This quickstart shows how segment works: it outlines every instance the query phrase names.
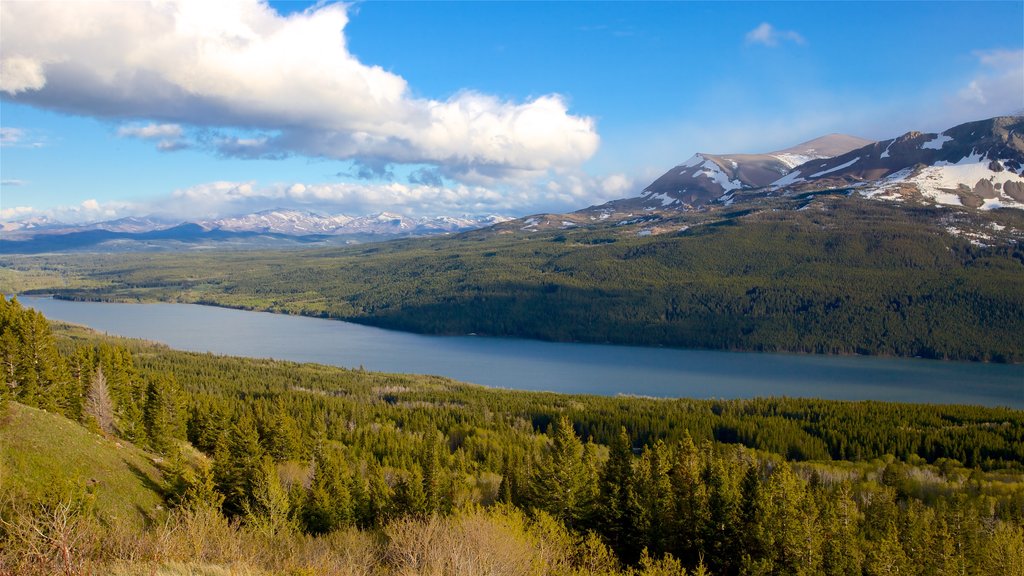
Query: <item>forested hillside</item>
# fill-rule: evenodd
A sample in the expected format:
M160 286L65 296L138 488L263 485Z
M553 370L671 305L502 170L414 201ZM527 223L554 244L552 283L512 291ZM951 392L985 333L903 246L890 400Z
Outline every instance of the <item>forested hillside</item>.
M162 472L149 485L165 497L170 512L139 533L101 514L92 495L102 488L86 476L55 491L2 479L27 475L39 465L5 454L0 474L0 573L212 573L475 574L820 574L1022 574L1024 562L1024 412L1007 409L788 399L709 401L577 396L486 389L440 378L392 375L309 365L178 352L148 343L107 338L66 326L53 333L42 315L0 298L0 349L5 417L0 424L3 444L12 446L10 425L37 407L79 423L100 438L146 448ZM97 443L97 457L119 449Z
M896 206L827 194L785 199L787 209L774 210L772 201L757 209L719 209L681 214L677 220L662 222L659 234L641 235L643 224L581 228L529 233L500 228L448 238L389 242L342 249L294 252L8 257L0 261L8 270L0 284L3 290L53 292L61 298L192 302L335 318L418 332L510 336L556 340L745 350L877 354L951 359L1018 362L1024 359L1024 249L1009 239L980 241L1004 230L1024 229L1024 215L1015 210L967 218L937 208Z

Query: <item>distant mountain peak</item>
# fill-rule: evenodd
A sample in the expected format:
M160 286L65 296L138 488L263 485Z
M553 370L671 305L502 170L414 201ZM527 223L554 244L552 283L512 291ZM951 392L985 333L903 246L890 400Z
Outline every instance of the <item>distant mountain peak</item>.
M878 142L820 162L810 162L796 168L788 175L772 183L772 188L802 191L854 187L864 196L875 199L987 209L1000 208L1024 208L1024 116L1005 116L962 124L938 133L908 132L896 138Z
M768 185L789 173L792 169L811 160L831 157L870 144L869 140L842 134L830 134L781 150L760 154L714 154L699 152L667 172L644 189L639 197L615 202L632 202L636 209L672 208L685 209L697 207L719 200L738 190L760 188Z

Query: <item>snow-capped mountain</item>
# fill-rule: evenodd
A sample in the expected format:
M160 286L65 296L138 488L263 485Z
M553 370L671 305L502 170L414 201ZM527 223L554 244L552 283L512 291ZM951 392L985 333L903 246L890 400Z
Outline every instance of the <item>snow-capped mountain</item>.
M807 162L771 184L771 188L790 191L805 191L854 187L864 196L881 200L907 201L985 209L1005 207L1024 208L1024 116L1007 116L963 124L937 134L910 132L896 138L875 143L826 160Z
M697 153L688 160L668 171L643 190L639 203L646 207L667 207L690 208L711 202L735 191L763 187L790 173L794 168L811 160L833 157L867 145L872 141L841 134L831 134L782 150L761 154L717 154Z
M451 217L447 216L414 218L386 212L356 217L345 215L326 215L308 211L289 209L272 209L251 214L194 222L174 222L154 217L129 217L111 221L82 224L68 224L37 217L3 223L0 251L15 252L43 248L55 250L101 246L114 247L123 250L135 249L134 244L175 249L180 245L209 244L230 244L237 249L245 246L304 245L315 243L337 244L368 237L420 236L467 231L506 221L511 218L496 215Z
M462 231L481 227L511 219L498 215L451 217L409 217L387 212L355 217L347 215L322 215L314 212L288 209L273 209L246 215L201 222L199 224L209 230L220 230L236 232L259 232L289 235L293 236L363 234L414 235Z
M179 223L155 217L126 217L114 220L82 224L70 224L51 219L45 216L37 216L29 218L0 223L0 228L5 234L5 238L10 239L46 234L65 234L69 233L99 230L122 233L140 233L166 229L174 226Z
M283 209L271 209L250 214L196 222L208 230L220 230L238 232L262 232L292 235L331 234L355 219L346 215L327 216L307 211Z
M658 229L677 232L680 227L667 224L682 213L739 205L754 206L764 200L769 209L804 208L808 203L799 200L824 190L865 199L886 200L910 204L958 206L968 209L1024 208L1024 116L1017 115L966 123L936 134L909 133L876 143L834 133L778 152L754 155L714 155L698 153L653 182L637 196L616 200L567 214L536 214L501 225L502 231L535 232L604 224L625 227L640 225L642 235Z

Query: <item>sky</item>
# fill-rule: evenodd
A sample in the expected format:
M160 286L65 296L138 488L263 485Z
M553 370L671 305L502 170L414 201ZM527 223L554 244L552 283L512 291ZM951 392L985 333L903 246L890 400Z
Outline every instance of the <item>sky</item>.
M653 179L697 152L754 153L780 149L833 132L879 140L914 130L935 133L960 123L1024 111L1024 6L1023 2L596 2L356 2L351 4L259 1L57 2L6 0L0 4L0 221L42 217L73 223L152 214L170 220L208 219L274 208L295 208L333 214L361 215L385 211L414 216L502 214L510 216L569 211L637 194Z

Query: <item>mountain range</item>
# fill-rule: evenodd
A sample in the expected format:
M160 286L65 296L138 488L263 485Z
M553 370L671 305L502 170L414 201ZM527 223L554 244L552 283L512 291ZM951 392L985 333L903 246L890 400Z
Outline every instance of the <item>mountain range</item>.
M896 202L906 206L937 206L966 211L1024 207L1024 116L1004 116L962 124L939 133L909 132L894 138L876 142L842 134L830 134L781 150L759 154L720 154L698 153L663 174L635 196L612 201L566 214L539 214L516 219L496 215L452 217L412 218L386 212L365 216L331 215L292 209L276 209L238 216L182 223L151 217L134 217L82 225L70 225L39 218L3 223L0 253L36 253L46 251L91 249L96 250L175 249L197 245L236 248L340 243L459 232L492 227L498 233L523 232L605 225L623 226L640 224L639 234L650 234L679 228L656 226L684 214L702 213L740 205L750 207L771 203L771 209L806 209L805 199L819 192L839 193L866 200ZM1021 231L1012 230L1002 235L1021 235Z
M962 124L939 133L909 132L894 138L877 142L835 133L779 151L760 154L696 154L659 177L636 196L612 201L566 214L539 214L499 224L504 231L532 232L602 224L622 226L641 225L640 234L658 232L658 223L672 220L684 214L707 213L723 208L806 209L808 197L828 191L866 200L895 202L905 206L934 206L958 210L961 214L1005 208L1024 209L1024 116L1006 116Z
M345 215L326 215L310 211L278 208L244 215L190 222L176 222L156 217L132 217L79 225L67 224L43 218L34 218L2 224L3 238L0 242L0 253L29 253L86 249L97 250L175 249L199 245L211 245L228 248L300 246L315 244L332 244L460 232L500 223L511 219L500 215L414 218L386 212L356 217Z

